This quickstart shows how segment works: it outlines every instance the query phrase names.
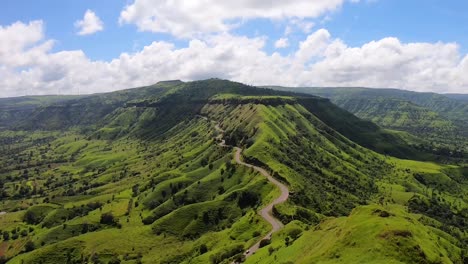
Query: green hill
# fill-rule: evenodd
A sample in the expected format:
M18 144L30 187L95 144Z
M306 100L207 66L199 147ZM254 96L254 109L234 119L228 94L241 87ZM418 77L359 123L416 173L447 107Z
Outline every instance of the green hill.
M432 93L422 93L393 89L376 89L348 87L344 88L314 88L302 87L296 88L272 87L276 89L301 92L329 98L335 104L363 119L371 121L385 128L407 132L417 137L425 139L425 143L419 143L409 137L408 142L419 145L420 149L433 150L436 154L449 155L456 157L466 156L468 152L468 103L463 99L465 95L444 95Z
M79 98L79 96L23 96L25 97L4 98L0 98L0 129L11 128L11 125L17 121L28 117L32 113L39 107L48 105L69 100L76 98Z
M178 81L163 82L152 86L74 99L38 107L28 116L18 120L11 130L0 131L0 197L0 227L1 231L0 255L15 263L230 263L236 259L249 263L380 262L462 263L466 261L468 234L468 172L466 159L450 165L410 160L434 158L407 145L399 134L387 131L368 121L364 121L324 99L310 95L264 89L217 79L185 83ZM220 136L230 145L243 148L243 161L260 166L289 187L290 195L286 203L273 207L274 215L286 226L261 243L262 247L251 257L244 259L242 252L260 240L272 227L256 212L276 198L280 192L258 172L235 162L233 147L219 147L217 124L226 132Z

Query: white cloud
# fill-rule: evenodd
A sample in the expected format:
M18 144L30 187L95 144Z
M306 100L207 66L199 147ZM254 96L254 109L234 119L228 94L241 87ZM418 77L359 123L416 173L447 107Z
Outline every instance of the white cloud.
M44 58L44 53L51 49L53 44L53 41L42 42L44 37L43 28L43 21L33 21L28 24L17 22L9 26L5 27L0 26L0 65L6 65L16 67L33 64L42 61Z
M325 55L324 52L327 47L328 47L330 39L330 33L324 29L320 29L315 32L307 37L304 41L300 42L299 47L295 55L297 61L304 63L309 61L311 58Z
M275 43L275 48L279 49L281 48L285 48L289 46L289 42L287 38L282 38L278 39Z
M87 10L84 15L83 19L75 22L75 27L79 30L77 34L80 35L89 35L103 30L104 28L103 22L101 20L92 10Z
M208 0L198 1L176 0L160 0L156 1L148 0L135 0L129 5L127 5L121 13L119 19L120 23L129 23L136 24L139 30L143 31L160 32L166 32L178 37L189 37L203 33L226 32L238 23L233 20L244 20L257 18L274 19L279 19L294 18L298 21L302 21L300 25L303 30L308 31L312 28L313 24L301 20L305 18L315 18L327 12L338 9L347 0L291 0L287 1L281 0L244 0L230 1Z
M35 21L28 24L18 22L6 27L0 27L0 97L30 94L79 93L103 92L151 84L162 80L173 79L192 80L217 77L258 85L272 84L294 86L359 86L403 88L422 91L447 92L466 92L468 88L468 55L460 54L459 47L452 43L403 43L395 38L386 38L370 42L360 47L350 47L341 40L332 37L326 29L320 29L314 32L301 42L298 48L289 55L284 56L278 53L268 54L264 50L267 39L263 37L253 38L232 35L227 33L208 36L202 39L191 39L186 47L178 48L172 43L161 41L153 43L134 53L124 53L110 61L95 61L90 59L81 50L52 52L53 41L44 38L43 22Z

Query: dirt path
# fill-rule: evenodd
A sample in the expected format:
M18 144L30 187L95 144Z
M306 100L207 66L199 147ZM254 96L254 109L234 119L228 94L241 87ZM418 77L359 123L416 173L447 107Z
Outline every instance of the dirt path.
M272 234L273 233L281 229L283 225L280 221L273 216L272 212L273 206L284 202L288 199L289 195L289 191L288 187L280 182L274 178L264 169L260 167L247 163L243 162L241 158L242 149L238 147L233 147L236 151L235 156L235 161L239 164L255 170L259 172L266 177L269 182L275 185L280 189L281 193L279 197L269 204L260 210L259 213L267 222L271 224L272 228L270 232L261 239L247 250L244 254L246 258L254 254L258 250L260 245L260 241L264 239L270 239ZM232 147L226 144L223 138L224 134L224 130L220 128L219 124L215 124L215 128L220 134L216 138L222 141L218 144L223 147Z

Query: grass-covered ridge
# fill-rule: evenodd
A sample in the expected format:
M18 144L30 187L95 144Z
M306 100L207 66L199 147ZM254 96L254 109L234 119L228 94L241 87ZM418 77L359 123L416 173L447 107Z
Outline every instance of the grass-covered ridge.
M218 146L215 124L220 123L227 144L244 148L243 157L246 162L260 166L288 186L291 192L288 201L274 208L275 215L286 227L262 243L262 248L246 263L281 263L342 262L346 263L381 262L462 263L466 257L468 208L467 167L466 160L457 160L458 164L446 164L408 159L412 155L424 155L402 142L394 143L400 137L334 106L328 99L258 88L214 79L187 83L178 81L164 82L149 87L75 99L37 108L29 117L19 120L15 130L0 131L0 213L0 255L14 263L215 263L230 263L235 259L242 259L242 253L269 232L270 226L257 214L258 210L276 198L280 192L257 172L235 162L232 149ZM406 159L395 158L399 153L408 155Z
M425 139L424 144L408 137L407 141L421 148L439 155L451 156L456 158L468 156L468 104L463 95L446 95L431 93L422 93L393 89L375 89L350 87L338 88L324 88L302 87L296 88L272 87L281 90L294 91L311 94L331 99L332 102L363 119L371 121L385 128L408 132L417 137Z

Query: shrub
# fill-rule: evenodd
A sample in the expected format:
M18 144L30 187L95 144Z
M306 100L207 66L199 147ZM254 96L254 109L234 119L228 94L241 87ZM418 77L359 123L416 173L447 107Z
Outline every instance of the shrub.
M23 238L24 237L28 235L28 231L25 229L21 231L20 234Z
M25 245L25 252L29 252L34 250L35 248L35 246L33 242L32 241L28 241Z
M258 203L259 199L259 195L256 193L249 191L244 191L240 193L238 200L238 206L241 208L245 208L250 206L254 206Z
M292 228L294 229L289 230L288 235L292 238L290 239L295 240L302 234L302 230L299 228Z
M109 212L101 215L100 222L102 224L111 225L115 225L117 223L115 218L114 215L110 212Z
M3 235L3 240L7 241L7 239L8 241L10 237L10 233L7 231L3 231L2 237Z
M25 214L23 220L25 222L28 224L35 225L39 223L40 221L39 217L32 211L30 211L28 210Z
M270 244L271 242L271 240L269 239L262 239L260 242L259 247L261 248L266 246Z
M208 252L208 248L207 248L206 244L202 244L202 246L201 244L199 250L200 254L204 254L204 253Z

